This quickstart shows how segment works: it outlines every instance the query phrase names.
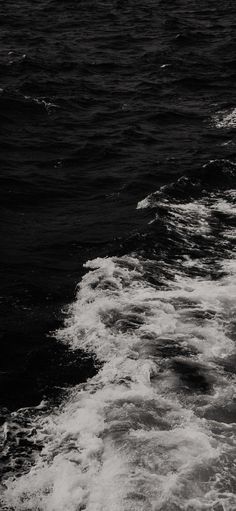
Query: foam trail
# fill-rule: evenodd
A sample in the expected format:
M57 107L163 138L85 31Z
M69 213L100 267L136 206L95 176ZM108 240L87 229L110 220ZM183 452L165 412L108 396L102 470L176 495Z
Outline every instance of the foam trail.
M199 261L186 254L181 264L173 268L169 267L169 279L164 268L160 287L148 280L150 268L155 272L156 262L147 260L136 254L120 257L98 258L85 264L87 272L79 285L76 300L69 308L64 328L57 332L58 339L70 345L72 349L79 348L95 354L102 367L94 378L71 391L70 399L51 415L40 418L37 427L37 439L45 446L30 471L17 478L7 478L2 507L7 510L68 511L138 511L223 510L232 511L236 508L235 475L232 470L235 453L235 423L232 419L233 396L235 385L235 374L226 370L235 355L235 345L232 330L236 299L236 269L231 248L223 246L225 258L217 262L220 269L217 280L208 275L191 274L190 269L199 265ZM173 225L184 237L185 246L191 245L194 232L214 239L215 225L211 218L222 208L229 219L233 216L231 194L225 194L223 198L212 194L207 201L169 204L169 229ZM209 260L202 262L206 268L209 264ZM224 233L232 228L227 224Z

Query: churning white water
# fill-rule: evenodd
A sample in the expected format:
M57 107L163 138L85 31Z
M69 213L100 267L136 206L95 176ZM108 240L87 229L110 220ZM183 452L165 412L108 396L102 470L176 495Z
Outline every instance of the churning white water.
M236 509L235 434L235 374L233 369L236 358L235 346L236 266L232 249L233 227L227 224L220 234L222 257L215 262L214 257L191 258L188 251L194 244L194 236L199 235L210 242L216 236L212 229L212 215L220 213L230 218L235 215L233 190L221 195L213 194L199 201L168 203L156 193L139 203L139 208L159 205L168 210L168 230L175 229L183 239L184 254L174 265L165 261L148 260L136 254L119 257L99 258L86 263L87 272L79 284L76 300L69 308L64 328L57 332L58 340L95 355L101 364L98 374L85 384L74 388L66 402L52 413L38 419L35 438L43 444L43 449L30 470L16 478L9 478L4 482L2 508L6 510L26 511L164 511L197 510L232 511ZM159 272L159 285L152 283L148 275ZM213 278L208 270L213 264L217 275Z

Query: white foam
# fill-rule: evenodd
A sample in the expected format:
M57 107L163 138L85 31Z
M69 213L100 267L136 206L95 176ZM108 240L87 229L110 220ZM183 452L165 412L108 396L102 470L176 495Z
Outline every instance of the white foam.
M212 209L213 209L227 215L234 216L236 216L236 206L232 204L225 200L218 200Z
M137 208L138 209L160 207L165 208L168 214L168 226L181 233L186 237L187 232L188 233L192 234L197 231L202 235L210 235L211 231L209 223L209 219L211 215L211 211L208 206L204 201L192 201L188 203L184 203L170 204L166 201L160 198L158 194L153 194L138 203ZM156 213L155 220L158 218L158 213Z
M189 484L196 470L203 465L209 466L220 454L220 448L204 427L204 423L179 405L152 392L139 386L127 389L121 386L99 389L93 394L89 391L77 395L58 417L51 418L50 423L44 425L50 432L49 440L43 452L42 459L27 475L14 482L7 481L8 489L5 494L9 506L21 510L35 509L49 511L76 511L81 508L91 511L115 511L131 509L141 509L150 502L155 502L156 509L162 509L161 505L183 497L180 489ZM156 423L168 429L146 429L151 415Z
M51 108L59 108L59 106L57 104L47 101L42 97L40 98L34 97L27 95L26 95L23 97L27 100L30 100L38 104L39 105L43 105L47 111L50 111Z
M216 127L220 129L223 128L235 128L236 126L236 110L235 108L229 111L220 112L213 116L213 121Z
M215 280L205 277L189 277L186 270L197 264L187 256L172 279L159 288L149 282L145 274L151 262L134 256L98 258L85 264L88 271L80 282L75 302L69 307L65 326L57 332L57 338L74 349L79 348L94 354L103 365L96 376L84 385L76 387L61 408L52 415L38 421L37 438L45 447L30 472L16 479L12 478L5 481L6 487L2 503L6 508L21 511L95 511L192 510L213 509L219 506L228 511L235 510L236 502L229 473L232 468L233 425L224 424L224 417L214 420L206 419L212 408L216 410L232 400L235 379L224 372L222 363L235 353L235 346L230 332L235 312L236 294L236 266L231 257L221 261L222 276ZM223 206L215 196L208 202L171 205L171 215L180 230L184 224L188 229L208 229L212 209ZM193 393L181 373L174 369L175 364L186 365L205 377L211 388L205 394L198 389Z
M137 207L137 209L145 209L151 207L156 207L157 203L157 200L160 199L160 193L158 192L155 193L150 195L138 202Z

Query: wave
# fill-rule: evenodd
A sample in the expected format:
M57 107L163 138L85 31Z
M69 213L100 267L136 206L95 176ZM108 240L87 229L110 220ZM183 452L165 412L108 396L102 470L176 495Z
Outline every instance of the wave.
M99 258L85 263L86 273L79 284L75 301L68 309L64 327L56 332L57 339L72 349L80 349L96 356L99 372L86 383L71 390L61 407L38 417L33 439L43 450L35 456L35 464L17 476L5 477L2 504L4 510L73 511L133 511L144 510L179 511L223 509L233 511L236 505L234 486L235 429L234 410L235 372L231 361L235 359L235 339L234 328L236 285L236 268L234 256L235 191L230 188L234 165L224 162L222 173L229 178L220 191L208 174L223 167L216 162L210 162L204 169L201 184L208 182L209 188L198 198L185 194L185 200L180 199L179 188L189 186L188 178L162 188L139 203L138 208L151 207L154 212L154 224L159 211L167 231L177 232L182 244L182 254L171 259L147 258L143 252L136 251L128 255ZM202 247L202 252L192 258L192 245ZM203 240L208 239L211 250L205 250ZM158 275L158 284L153 282L153 275Z
M178 179L170 184L164 185L158 191L153 193L138 203L137 208L142 209L148 207L155 207L160 199L164 199L166 203L169 199L179 201L183 203L190 201L194 198L199 199L206 197L207 205L209 200L209 193L218 193L220 199L223 190L234 190L236 174L236 166L235 162L225 159L216 159L208 162L199 169L195 170L188 176L182 176ZM212 195L213 201L214 201L216 195Z

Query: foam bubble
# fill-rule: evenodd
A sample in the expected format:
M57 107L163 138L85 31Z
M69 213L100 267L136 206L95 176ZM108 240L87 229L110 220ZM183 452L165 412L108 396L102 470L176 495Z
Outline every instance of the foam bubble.
M221 112L213 116L213 121L216 127L220 129L223 128L235 128L236 126L236 109L234 108L233 110Z

